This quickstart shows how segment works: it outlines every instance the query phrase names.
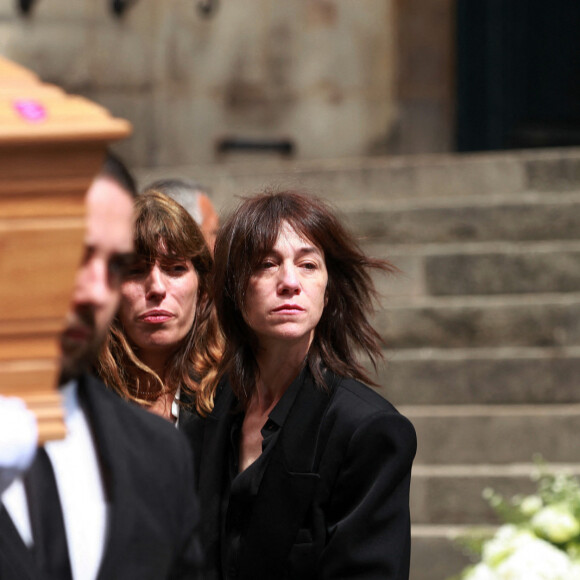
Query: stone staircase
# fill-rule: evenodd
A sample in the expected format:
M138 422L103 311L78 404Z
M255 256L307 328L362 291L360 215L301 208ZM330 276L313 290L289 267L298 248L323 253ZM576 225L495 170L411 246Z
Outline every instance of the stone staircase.
M419 441L412 486L413 550L411 580L442 580L458 572L469 560L454 546L453 537L471 526L495 525L497 521L480 494L488 485L507 495L532 491L533 456L538 452L553 465L580 473L580 387L575 378L580 375L580 149L472 155L291 163L273 161L138 172L142 182L159 176L184 175L212 184L217 205L228 209L233 195L247 194L273 184L303 187L332 201L359 235L370 254L391 259L403 272L397 279L376 279L385 300L375 322L389 347L385 351L387 362L380 370L381 392L415 423Z

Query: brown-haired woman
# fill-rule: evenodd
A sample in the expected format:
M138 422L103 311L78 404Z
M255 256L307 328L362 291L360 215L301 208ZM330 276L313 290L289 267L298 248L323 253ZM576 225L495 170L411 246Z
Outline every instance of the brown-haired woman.
M408 579L410 550L409 481L417 443L413 426L392 405L363 383L372 383L354 353L360 349L374 362L381 353L381 339L368 321L375 293L369 270L394 270L388 262L368 258L324 203L293 191L261 195L244 201L222 227L216 243L214 289L219 320L226 338L225 351L219 370L221 379L211 416L190 422L189 434L196 450L204 545L209 568L207 578L376 579Z
M155 191L147 191L136 199L135 251L136 260L122 286L119 312L114 320L99 360L99 372L105 383L124 398L133 401L170 420L179 421L180 410L194 408L203 415L212 410L217 363L221 354L221 340L210 290L213 261L200 229L186 210L171 198Z

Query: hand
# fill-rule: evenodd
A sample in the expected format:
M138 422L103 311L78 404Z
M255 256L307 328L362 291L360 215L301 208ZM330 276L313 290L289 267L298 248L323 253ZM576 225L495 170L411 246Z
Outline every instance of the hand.
M38 440L38 429L36 417L26 406L23 400L15 397L5 397L0 395L0 494L19 476L22 475L31 464L35 454Z

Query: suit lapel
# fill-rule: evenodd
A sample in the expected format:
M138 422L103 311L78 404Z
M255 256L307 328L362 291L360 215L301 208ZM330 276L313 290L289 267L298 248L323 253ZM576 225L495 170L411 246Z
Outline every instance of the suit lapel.
M246 577L282 577L288 555L314 495L320 477L316 471L319 432L326 409L332 397L333 389L326 391L316 386L310 373L305 371L303 382L283 427L262 481L245 537L241 568ZM264 549L264 538L269 547Z
M103 579L115 577L115 563L123 559L122 547L130 541L129 533L131 501L131 490L128 467L121 454L115 451L116 447L124 438L123 427L118 420L116 410L104 385L91 376L85 375L79 380L79 393L90 423L100 464L104 487L109 504L107 528L107 533L98 578Z
M24 543L5 507L0 502L0 578L24 580L32 580L38 577L35 567L34 560L31 552Z

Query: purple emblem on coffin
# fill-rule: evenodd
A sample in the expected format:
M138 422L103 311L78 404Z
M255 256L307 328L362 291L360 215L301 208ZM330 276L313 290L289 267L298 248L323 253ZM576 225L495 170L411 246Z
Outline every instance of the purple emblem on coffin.
M38 101L27 99L20 99L13 102L14 109L17 111L22 118L30 122L40 122L46 120L47 114L45 107Z

